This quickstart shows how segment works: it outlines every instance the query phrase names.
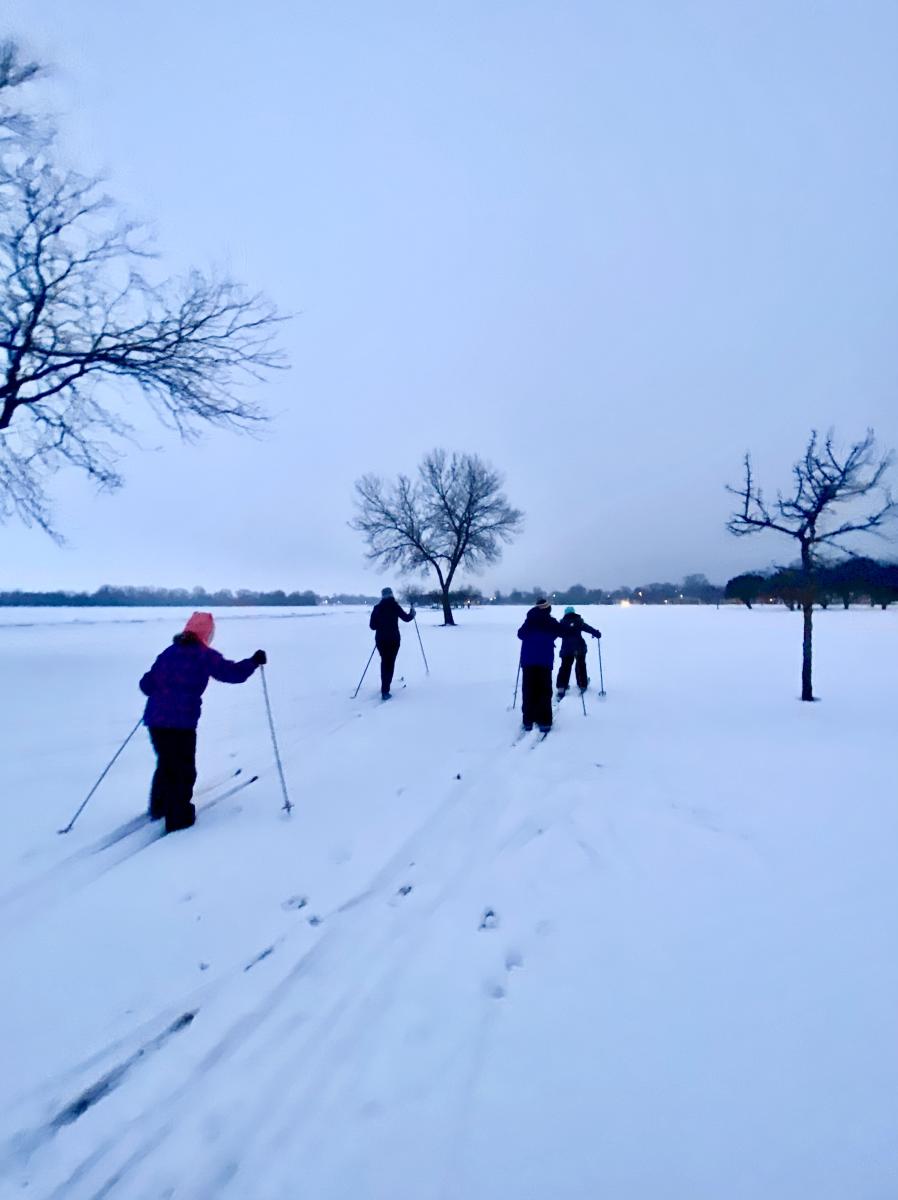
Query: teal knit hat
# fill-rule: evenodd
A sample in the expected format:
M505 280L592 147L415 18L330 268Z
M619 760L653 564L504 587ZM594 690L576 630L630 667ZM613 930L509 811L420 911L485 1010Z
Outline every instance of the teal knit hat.
M575 611L574 607L569 605L570 606L565 607L564 612L565 615L569 614L573 614Z

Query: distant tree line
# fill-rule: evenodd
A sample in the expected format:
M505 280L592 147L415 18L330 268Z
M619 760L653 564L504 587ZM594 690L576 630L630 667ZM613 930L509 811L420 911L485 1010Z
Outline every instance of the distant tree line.
M726 599L740 601L750 608L756 603L782 602L791 612L801 608L805 603L825 609L831 604L841 604L846 610L852 604L866 604L884 609L898 601L898 564L864 557L854 557L841 562L819 564L807 572L799 565L779 568L769 573L746 573L728 580L725 591Z
M538 598L545 597L560 605L579 605L614 604L626 601L632 604L719 604L724 598L724 587L710 583L703 574L687 575L682 583L648 583L635 588L621 587L611 591L576 584L564 589L547 589L540 587L525 589L516 588L507 593L499 591L485 595L481 590L468 586L451 590L448 598L453 607L475 604L513 605L517 606L532 605ZM418 606L442 603L442 593L435 591L411 588L404 593L408 601Z
M884 608L898 601L898 564L859 557L817 567L807 584L799 564L766 572L743 573L729 580L725 587L710 583L703 574L689 575L679 584L664 582L606 590L576 584L560 591L538 587L485 594L480 589L467 585L451 590L447 596L453 609L473 605L529 606L545 595L558 605L607 605L625 602L633 605L684 604L718 604L724 601L738 601L750 608L756 603L780 602L791 610L799 609L808 593L814 606L824 609L833 604L867 604ZM311 590L297 591L216 590L103 585L94 592L15 590L0 593L0 606L57 607L193 607L206 608L273 606L297 607L327 604L374 605L376 596L344 593L325 595ZM444 594L441 590L409 587L402 595L416 607L443 606Z
M244 589L233 591L226 589L210 592L202 588L174 589L104 585L92 593L67 591L33 592L18 590L0 593L0 606L59 607L178 607L191 606L204 609L234 607L277 606L293 607L325 604L374 604L374 598L358 594L338 594L323 596L310 590L287 592L280 590L266 592Z

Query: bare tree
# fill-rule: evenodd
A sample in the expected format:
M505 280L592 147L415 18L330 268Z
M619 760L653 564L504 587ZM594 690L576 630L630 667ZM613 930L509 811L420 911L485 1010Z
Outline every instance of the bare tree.
M873 430L868 430L864 439L853 444L845 455L837 452L831 432L821 446L816 432L812 432L803 457L793 466L793 493L787 498L778 492L776 501L768 505L754 479L750 455L746 455L743 487L726 489L739 498L740 506L727 523L728 531L739 537L769 529L796 539L800 549L800 601L803 614L802 701L812 701L812 644L814 589L814 574L820 547L833 547L852 554L844 540L858 534L881 534L884 525L897 514L898 508L883 480L893 460L893 453L877 454ZM853 514L850 506L868 496L876 498L871 510ZM834 511L847 506L850 510L840 519Z
M144 273L149 255L137 226L123 221L95 179L57 170L42 157L15 155L0 174L0 520L14 513L54 535L44 480L66 463L79 468L105 488L120 485L115 446L134 432L125 407L128 396L141 394L162 421L189 440L209 424L245 428L262 420L260 409L242 395L240 386L283 364L272 338L278 317L272 305L226 278L216 279L195 271L182 280L153 285Z
M415 482L402 474L391 484L374 475L366 475L355 484L358 514L350 526L363 534L368 544L368 558L384 567L394 566L407 575L434 571L440 587L445 625L455 625L448 593L458 569L475 570L499 560L503 547L522 529L523 514L510 506L503 492L501 475L474 454L455 454L438 448L422 459Z

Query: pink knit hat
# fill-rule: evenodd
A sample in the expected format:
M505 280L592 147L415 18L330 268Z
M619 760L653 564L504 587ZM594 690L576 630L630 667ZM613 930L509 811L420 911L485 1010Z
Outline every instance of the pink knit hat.
M192 634L207 647L212 643L215 631L215 623L212 614L208 612L195 611L187 622L183 632L187 634Z

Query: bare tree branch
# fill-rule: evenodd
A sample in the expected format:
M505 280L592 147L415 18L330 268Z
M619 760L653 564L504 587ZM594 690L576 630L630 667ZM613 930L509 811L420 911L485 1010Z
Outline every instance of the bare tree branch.
M21 50L16 41L5 39L0 41L0 148L21 139L33 136L37 133L37 121L24 110L13 105L12 93L45 72L40 64L23 58Z
M193 271L184 279L153 285L142 271L150 253L140 227L121 219L96 179L59 171L43 158L34 155L0 166L0 451L5 457L8 487L0 507L0 517L16 512L27 521L48 529L49 511L41 480L65 463L83 470L102 487L115 487L122 481L114 468L115 446L132 431L125 407L131 394L140 393L161 421L186 439L195 439L209 424L239 429L252 427L265 417L244 389L285 364L273 338L280 318L271 304L232 281Z

